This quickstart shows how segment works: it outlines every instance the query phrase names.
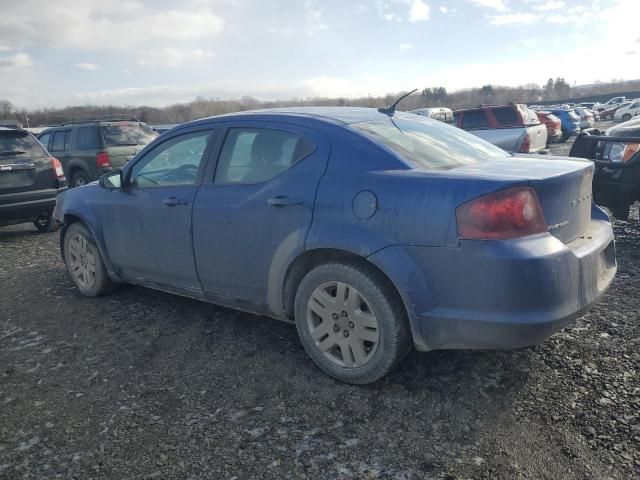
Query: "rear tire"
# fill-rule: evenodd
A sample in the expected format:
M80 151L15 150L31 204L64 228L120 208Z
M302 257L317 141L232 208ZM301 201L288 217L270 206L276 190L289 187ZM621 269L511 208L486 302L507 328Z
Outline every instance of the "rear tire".
M108 275L99 250L89 230L82 224L78 222L70 225L64 233L64 240L63 244L64 258L68 273L80 292L84 296L93 297L105 294L114 290L117 286Z
M302 280L297 291L295 301L295 320L299 336L307 353L320 369L336 379L353 384L368 384L378 380L390 372L401 362L412 347L412 339L404 306L390 283L375 269L366 265L336 262L318 266L310 271Z
M626 221L628 220L630 213L630 205L619 205L614 208L611 208L614 217L619 220Z
M76 170L78 171L74 172L71 178L70 187L73 187L71 188L82 186L87 184L91 181L89 177L85 172L81 170Z
M567 130L562 129L562 134L559 140L558 139L558 143L563 143L567 141L570 135L565 131Z
M34 220L33 223L37 230L44 233L54 232L54 231L58 230L59 226L57 222L54 218L51 211L47 213L42 215L41 215Z

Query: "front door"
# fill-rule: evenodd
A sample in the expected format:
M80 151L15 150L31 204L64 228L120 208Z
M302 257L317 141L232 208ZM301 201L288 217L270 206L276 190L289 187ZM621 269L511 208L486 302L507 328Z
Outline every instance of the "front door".
M281 270L291 258L302 252L311 222L317 186L325 170L330 152L330 143L324 135L312 130L285 124L257 122L235 122L229 126L219 156L213 181L205 178L196 198L193 211L194 249L199 276L204 290L210 293L244 300L263 305L277 303L277 299L272 298Z
M175 134L159 144L134 163L125 173L126 182L123 190L113 191L109 204L101 211L112 218L106 219L104 231L105 244L112 262L125 277L194 290L201 290L196 271L193 254L191 220L194 199L201 180L214 135L211 129ZM115 224L113 229L107 227L111 224Z

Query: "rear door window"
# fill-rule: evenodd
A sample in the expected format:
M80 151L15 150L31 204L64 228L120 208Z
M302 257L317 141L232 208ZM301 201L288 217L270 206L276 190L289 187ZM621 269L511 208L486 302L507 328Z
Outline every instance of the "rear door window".
M53 139L52 144L51 151L64 151L67 147L68 143L69 143L67 138L69 131L58 131L53 134Z
M311 154L316 148L314 144L298 134L272 129L250 128L230 128L221 152L214 183L219 184L253 184L267 181L279 175L296 163Z
M482 110L475 111L470 111L464 112L463 117L462 124L462 128L467 129L485 128L489 126L488 118L486 112Z
M94 126L88 126L86 127L79 127L76 131L76 145L79 150L95 150L100 149L99 139L98 134L98 127Z
M517 126L522 124L519 116L514 108L508 107L502 108L496 108L492 110L494 116L499 126Z

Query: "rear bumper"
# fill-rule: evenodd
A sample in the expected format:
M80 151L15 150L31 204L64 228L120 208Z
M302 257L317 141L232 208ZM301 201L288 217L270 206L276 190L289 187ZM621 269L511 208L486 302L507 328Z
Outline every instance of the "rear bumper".
M424 351L438 349L498 349L517 348L536 344L569 324L588 310L607 289L616 272L615 250L611 225L606 220L594 220L585 236L566 245L549 234L508 241L460 241L460 248L390 247L375 254L371 260L388 273L399 290L408 309L416 349Z
M51 212L55 206L56 198L57 194L65 190L67 187L56 189L49 189L0 195L0 223L14 223L21 220L28 221L32 220L44 213Z

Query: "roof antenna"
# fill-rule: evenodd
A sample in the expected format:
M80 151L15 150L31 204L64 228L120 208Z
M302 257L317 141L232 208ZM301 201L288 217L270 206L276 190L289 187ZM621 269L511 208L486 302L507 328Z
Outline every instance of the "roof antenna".
M396 106L405 98L417 91L419 89L415 89L398 98L392 105L387 107L388 108L379 108L378 111L391 117L394 115Z

